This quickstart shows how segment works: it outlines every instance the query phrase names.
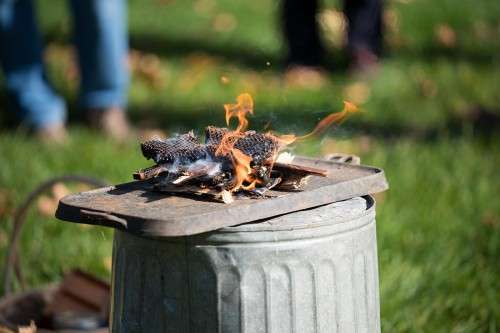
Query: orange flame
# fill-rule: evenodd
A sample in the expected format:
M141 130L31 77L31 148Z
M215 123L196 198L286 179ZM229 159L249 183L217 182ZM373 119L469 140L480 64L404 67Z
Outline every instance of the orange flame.
M234 171L234 176L231 192L237 191L241 189L246 190L252 190L261 182L252 172L251 163L253 159L234 146L238 139L243 137L249 123L246 117L248 113L253 114L253 100L249 93L242 93L237 98L237 104L224 104L226 124L229 125L231 119L235 116L238 120L238 125L236 129L225 134L215 152L215 156L229 156L232 162ZM332 125L342 123L350 113L358 112L357 106L350 102L344 101L344 107L342 111L330 114L319 122L311 132L303 136L298 137L294 134L282 135L278 136L271 133L267 133L278 139L283 147L294 142L303 140L322 133Z
M253 107L254 103L251 95L247 93L242 93L237 98L237 104L224 104L226 124L229 125L231 118L237 117L239 123L237 129L234 131L239 132L243 132L247 129L248 125L248 121L246 118L247 113L253 114Z
M245 135L242 133L234 131L230 131L223 136L220 143L215 152L216 157L217 156L226 156L230 155L231 151L235 149L234 145L238 139L243 137Z
M348 101L344 101L344 107L342 111L328 115L328 116L321 120L311 132L303 136L297 138L297 140L303 140L308 138L319 134L323 132L327 129L334 124L341 124L347 117L351 113L357 112L359 111L358 107L354 104Z
M347 117L351 113L357 112L359 111L358 107L354 104L348 101L344 101L344 106L343 110L339 112L333 113L322 119L311 132L303 136L297 136L293 134L281 135L277 137L283 145L288 145L292 143L297 141L301 141L320 134L326 130L334 124L341 124Z
M233 149L231 152L232 161L234 166L235 173L234 178L234 183L231 191L236 191L240 189L249 190L254 189L258 182L258 181L255 177L251 175L252 171L250 164L252 162L252 158L242 152L238 149ZM244 185L245 182L251 183L248 185Z
M240 189L249 190L254 189L258 181L255 177L251 175L252 169L250 165L252 161L252 158L234 147L234 145L238 139L244 136L243 132L248 128L248 121L246 117L248 113L253 114L253 100L250 94L244 93L237 96L237 104L224 104L225 114L225 119L228 126L231 119L235 116L238 120L238 125L236 129L225 134L215 153L216 156L230 156L233 165L234 173L234 181L231 190L229 191L234 192ZM250 183L247 185L243 185L246 183Z
M229 156L233 165L234 174L233 177L233 183L230 191L234 192L240 189L249 190L253 190L258 183L258 181L252 174L251 161L252 163L253 158L245 154L240 150L233 147L237 140L237 139L243 137L242 133L230 132L225 135L215 153L216 156ZM244 183L249 183L249 185L244 185Z

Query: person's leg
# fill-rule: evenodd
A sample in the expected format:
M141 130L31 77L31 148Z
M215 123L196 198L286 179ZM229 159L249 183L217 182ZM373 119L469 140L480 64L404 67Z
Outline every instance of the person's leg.
M79 101L81 106L86 109L96 109L112 107L122 107L126 104L128 84L128 68L127 64L128 48L126 0L71 0L71 7L74 18L74 37L77 48L81 78L80 97Z
M123 111L127 101L127 94L129 78L127 61L128 55L127 15L126 0L71 0L71 7L74 18L74 32L77 49L81 79L79 102L80 106L87 111L91 124L116 139L123 140L128 136L129 126Z
M323 48L319 38L318 26L316 22L316 16L318 5L317 0L283 0L283 10L282 15L284 34L288 47L288 52L287 65L320 66L323 54Z
M347 50L349 54L354 62L365 62L369 66L371 62L376 62L381 51L382 41L382 0L344 0L344 9L348 22L348 41ZM364 64L358 64L363 66Z
M57 96L47 81L42 63L42 54L41 39L36 24L33 9L33 4L31 0L0 0L0 60L4 73L8 94L13 98L14 106L19 110L24 123L37 129L54 126L61 127L65 119L65 106L63 100Z

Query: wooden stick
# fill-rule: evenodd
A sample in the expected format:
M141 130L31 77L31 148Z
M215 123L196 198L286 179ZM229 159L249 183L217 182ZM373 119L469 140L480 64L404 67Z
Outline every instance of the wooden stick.
M137 180L145 180L150 179L155 177L161 173L167 171L167 170L164 166L156 165L154 166L143 169L140 170L133 173L133 178Z
M300 165L295 164L275 163L273 167L273 170L279 171L281 172L299 175L314 175L323 177L327 177L328 173L326 170L319 169Z

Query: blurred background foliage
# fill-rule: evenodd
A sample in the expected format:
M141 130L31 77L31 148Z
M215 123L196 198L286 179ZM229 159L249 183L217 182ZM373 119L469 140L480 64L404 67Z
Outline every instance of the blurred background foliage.
M296 86L283 78L284 45L280 35L279 2L268 0L237 1L221 0L130 0L130 64L133 76L129 108L134 124L145 129L160 129L164 136L193 128L199 132L206 123L221 125L223 121L222 103L232 102L238 93L248 90L254 97L257 108L250 127L261 129L267 126L282 132L306 133L322 116L341 108L344 99L358 103L364 110L323 138L295 147L293 152L317 156L335 151L360 155L364 163L384 167L391 186L388 192L377 195L379 256L383 332L495 332L500 329L500 199L500 149L498 144L500 111L500 3L496 0L386 0L385 15L385 54L378 74L370 78L353 77L347 73L347 60L343 52L345 21L338 1L324 1L318 18L329 53L327 64L329 71L327 83L313 87ZM2 111L0 115L0 259L3 264L14 209L38 183L52 176L70 172L91 175L115 183L129 181L133 170L149 165L141 156L136 141L118 145L81 126L75 99L78 78L71 41L71 21L64 0L38 0L39 15L47 45L45 54L52 82L70 103L70 141L62 147L47 147L27 136L24 130L9 128L14 121L6 111L5 90L0 88ZM61 272L77 266L104 277L110 275L112 231L101 228L63 224L51 218L60 195L85 188L59 186L40 200L30 214L22 239L22 266L30 286L39 286L61 278Z

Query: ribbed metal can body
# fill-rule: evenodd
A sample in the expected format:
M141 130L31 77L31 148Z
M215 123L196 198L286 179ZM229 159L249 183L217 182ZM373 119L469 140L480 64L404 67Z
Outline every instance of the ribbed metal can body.
M317 332L380 332L377 251L374 202L371 197L357 198L250 224L218 230L214 232L182 238L142 238L118 230L115 235L113 259L113 292L111 328L113 333L152 332L158 333L169 332L248 332L294 332L298 333Z

